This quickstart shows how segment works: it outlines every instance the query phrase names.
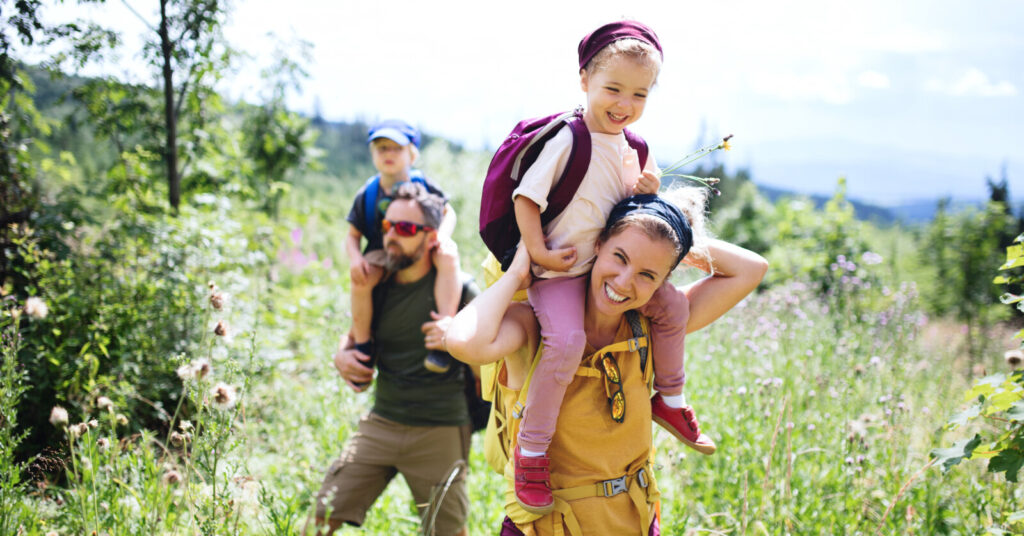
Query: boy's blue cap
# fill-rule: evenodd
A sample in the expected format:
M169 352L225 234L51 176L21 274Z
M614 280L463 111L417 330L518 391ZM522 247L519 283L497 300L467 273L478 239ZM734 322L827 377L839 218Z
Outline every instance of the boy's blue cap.
M384 120L371 127L369 131L368 143L379 138L387 138L403 146L412 143L418 148L420 144L420 134L416 128L400 120Z

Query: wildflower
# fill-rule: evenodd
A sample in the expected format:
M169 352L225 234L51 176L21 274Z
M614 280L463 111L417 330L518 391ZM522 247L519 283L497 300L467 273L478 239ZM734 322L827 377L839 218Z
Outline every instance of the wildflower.
M877 366L881 365L881 358L878 356L872 356L869 361L869 365L873 366Z
M56 531L50 531L46 533L45 536L59 536L59 533Z
M851 457L847 456L844 460L844 463L847 465L853 465L854 463L854 459Z
M790 421L786 423L786 430L789 431L793 430L795 426L794 422Z
M194 377L194 369L190 365L184 364L176 368L176 374L181 380L186 381Z
M1024 363L1024 353L1019 349L1008 350L1004 355L1004 358L1007 364L1010 368L1015 370L1021 367L1022 363Z
M862 464L864 463L866 459L865 456L861 455L858 455L856 459L856 463L858 464Z
M741 386L737 388L736 393L741 396L746 394L747 393L747 389L745 386Z
M100 396L96 401L97 407L101 410L109 411L113 411L113 403L111 399L105 396Z
M98 449L102 452L108 450L110 446L110 441L107 437L102 437L97 440L97 445Z
M181 447L188 443L191 439L191 434L187 433L172 432L170 436L170 443L175 447Z
M120 413L116 415L115 419L118 425L125 426L129 423L128 418L123 414Z
M60 406L54 406L51 411L49 422L56 427L62 427L67 425L69 421L69 417L67 411Z
M216 325L214 331L215 335L220 336L226 336L228 332L228 328L226 323L224 320L220 320Z
M724 137L723 136L723 140L719 146L722 150L728 151L732 149L731 148L730 140L733 136L734 135L730 134Z
M863 365L861 364L856 364L853 370L856 375L860 375L864 373L865 369Z
M92 459L84 456L80 459L80 461L83 471L90 471L92 468Z
M213 400L214 405L222 409L228 409L232 407L236 400L236 388L222 382L216 385L211 389L210 394Z
M165 485L176 485L182 481L182 475L176 470L170 469L163 475L162 480Z
M198 379L203 379L212 371L212 367L209 361L205 359L199 359L191 364L193 376Z
M184 420L179 423L179 429L183 432L189 432L193 430L193 426L191 422L187 420Z
M862 262L867 265L874 265L879 264L883 261L883 257L875 252L867 251L862 254L861 258Z
M224 293L218 292L214 292L210 294L209 299L210 305L216 310L222 310L227 301L227 297Z
M89 429L96 429L99 425L98 420L94 419L91 419L86 423Z
M37 319L42 319L47 317L48 313L48 307L45 301L38 297L32 296L27 299L24 305L25 313L31 317Z
M89 431L88 423L82 422L77 424L73 425L69 428L69 432L72 438L77 438Z

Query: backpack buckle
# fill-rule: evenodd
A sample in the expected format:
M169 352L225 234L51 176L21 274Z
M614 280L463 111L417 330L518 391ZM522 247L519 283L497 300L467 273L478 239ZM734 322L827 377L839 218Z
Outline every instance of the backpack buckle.
M637 481L641 488L648 488L648 482L646 476L646 472L644 468L640 468L636 474L635 477Z
M523 415L523 411L525 410L525 406L521 403L517 401L512 408L512 413L513 417L517 419L521 419Z
M624 475L618 478L606 480L599 483L602 487L604 497L611 497L628 491L627 479L629 475Z
M640 347L638 338L631 338L626 341L627 345L628 351L633 352L637 351Z

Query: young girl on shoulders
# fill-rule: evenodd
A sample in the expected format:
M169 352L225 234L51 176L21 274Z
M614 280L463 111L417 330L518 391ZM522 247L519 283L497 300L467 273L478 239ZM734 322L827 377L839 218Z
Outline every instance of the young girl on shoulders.
M563 128L547 142L513 194L516 221L533 264L534 281L526 292L541 328L543 349L528 396L515 451L516 499L525 510L543 515L553 507L546 452L551 441L564 394L579 364L587 342L584 325L585 284L595 256L595 244L614 205L633 194L656 193L661 185L653 156L641 163L622 131L641 117L662 63L662 47L655 32L637 21L619 21L602 26L583 38L578 46L581 89L587 94L583 120L591 136L591 162L570 205L546 226L541 225L541 213L545 210L555 181L562 175L573 148L571 129ZM716 449L714 442L700 431L694 412L684 401L683 350L689 307L685 294L666 281L640 311L651 319L656 396L652 400L653 418L684 443L702 453L711 454ZM608 281L601 290L609 300L622 305L636 299L634 289Z

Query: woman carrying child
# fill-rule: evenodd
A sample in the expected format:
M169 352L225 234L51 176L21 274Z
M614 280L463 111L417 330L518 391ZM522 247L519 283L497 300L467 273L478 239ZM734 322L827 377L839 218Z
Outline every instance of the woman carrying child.
M650 28L634 20L606 24L583 38L578 46L580 85L587 98L583 119L591 138L591 161L570 205L544 228L540 223L556 178L561 177L574 145L570 129L563 128L547 142L513 194L516 221L533 265L528 297L540 327L543 351L527 401L515 453L516 499L523 509L540 515L549 512L554 504L545 476L549 466L548 452L564 396L587 342L584 323L586 276L595 261L596 242L614 205L632 194L654 194L661 186L653 155L640 162L623 129L640 118L663 61L660 40ZM681 441L704 454L714 453L715 443L700 430L692 408L685 404L683 362L684 340L690 308L686 295L663 278L641 313L651 318L656 396L650 401L655 420ZM635 303L625 290L611 283L600 288L605 300L617 303Z
M549 484L554 490L554 511L543 515L521 509L510 490L505 500L507 517L501 531L502 536L563 534L656 535L660 532L655 508L660 495L651 469L652 419L649 385L651 370L638 346L620 342L635 336L627 312L647 306L681 261L711 274L680 289L690 304L686 330L692 332L713 322L755 289L767 270L767 262L755 253L702 235L703 190L689 187L660 196L648 194L632 196L615 205L596 242L593 268L582 277L584 292L583 320L584 348L575 356L572 375L549 450L551 470ZM521 246L507 273L453 318L442 340L453 356L470 363L485 364L503 359L497 376L503 400L514 402L540 347L540 328L529 305L512 301L515 293L531 284L530 258ZM536 370L528 392L538 390ZM688 208L686 214L666 197ZM649 348L657 355L656 340Z

